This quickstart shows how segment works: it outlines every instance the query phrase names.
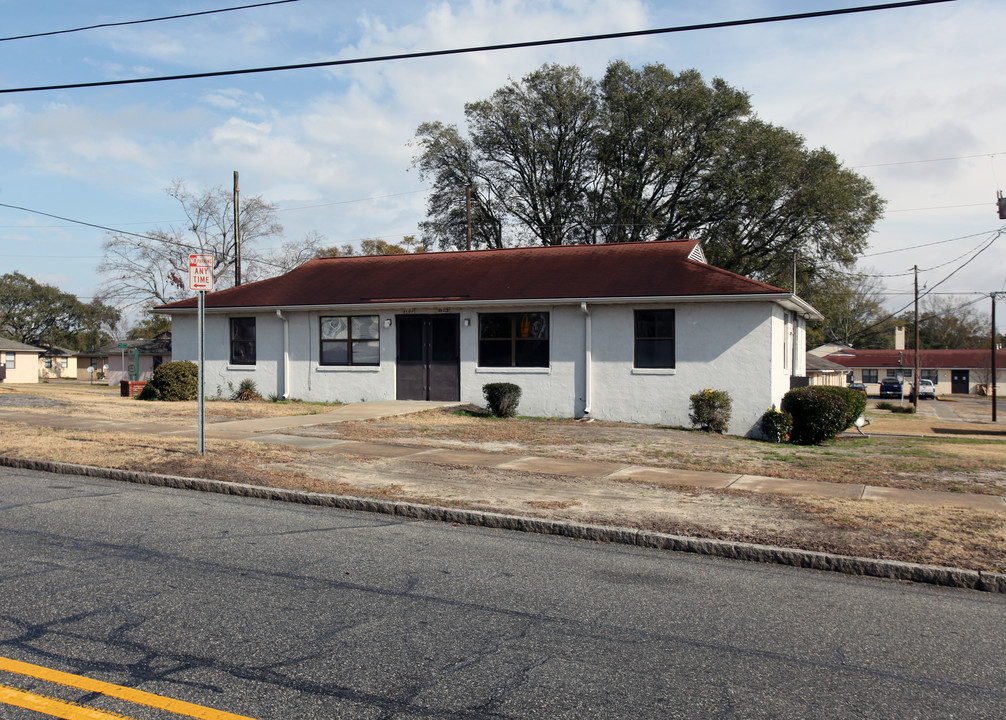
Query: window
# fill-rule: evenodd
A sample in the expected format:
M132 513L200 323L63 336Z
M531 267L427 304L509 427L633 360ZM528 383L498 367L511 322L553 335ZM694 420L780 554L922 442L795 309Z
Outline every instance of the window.
M932 369L924 369L920 371L921 379L926 380L931 380L935 386L938 382L938 370Z
M889 378L897 378L899 374L906 378L911 378L913 374L913 368L898 368L896 369L888 369L886 375Z
M479 367L549 367L549 314L542 312L525 312L523 313L491 313L479 314Z
M634 314L635 337L634 358L634 368L675 368L674 319L674 310L636 310Z
M61 368L67 368L68 366L68 358L66 357L61 357L59 360L59 364Z
M380 325L379 316L328 316L320 318L320 365L332 366L347 365L379 365L380 357L379 331Z
M15 369L16 365L16 357L15 353L11 352L7 352L5 355L5 367L9 370Z
M52 368L52 358L50 357L45 357L44 360L44 366L47 370Z
M862 382L867 383L878 383L878 369L862 369Z
M249 318L230 318L230 365L256 365L256 332L255 317Z

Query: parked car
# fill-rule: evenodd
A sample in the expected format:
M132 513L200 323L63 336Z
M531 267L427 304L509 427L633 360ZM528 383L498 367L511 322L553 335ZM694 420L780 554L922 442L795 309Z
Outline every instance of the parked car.
M928 398L935 399L936 396L934 383L928 379L921 379L919 382L919 398Z
M902 382L895 378L885 378L880 381L880 389L879 394L881 398L891 398L895 397L900 398L902 395Z
M867 393L867 389L864 383L860 382L850 382L847 387L850 389L856 390L866 395Z

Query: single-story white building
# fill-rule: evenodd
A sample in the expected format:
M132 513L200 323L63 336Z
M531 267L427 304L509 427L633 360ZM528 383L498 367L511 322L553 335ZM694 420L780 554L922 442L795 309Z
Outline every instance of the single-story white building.
M706 388L728 391L734 403L730 434L755 433L759 417L791 388L791 378L805 373L805 321L822 318L813 307L789 292L709 265L696 241L672 241L313 259L283 276L207 294L205 301L205 390L207 395L226 394L246 379L254 380L259 393L317 401L454 400L482 405L484 384L510 381L523 389L519 410L524 415L576 417L689 426L689 396ZM173 360L198 360L196 298L158 307L172 316Z

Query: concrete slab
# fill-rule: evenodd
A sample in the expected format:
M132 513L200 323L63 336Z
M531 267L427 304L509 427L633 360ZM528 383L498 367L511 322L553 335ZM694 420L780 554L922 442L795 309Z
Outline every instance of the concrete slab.
M422 449L410 447L353 441L329 441L334 443L326 449L342 454L373 457L392 458L406 457L423 453Z
M499 468L521 470L530 472L600 478L610 474L624 467L622 464L548 458L529 456L498 465Z
M728 488L758 492L825 497L837 497L851 499L861 499L866 486L861 484L822 482L802 480L777 478L753 475L742 475Z
M671 485L722 489L728 486L739 478L739 474L707 471L677 470L631 466L617 471L608 476L609 480L628 481L653 484L658 486Z
M964 508L1006 513L1006 498L998 496L942 492L871 486L866 488L863 499L929 506Z
M495 467L518 460L521 456L495 453L450 449L434 449L422 451L412 458L419 461L450 464L467 465L485 467Z
M302 449L309 450L329 447L344 442L338 440L300 436L281 434L257 434L252 437L246 439L257 442L288 445Z

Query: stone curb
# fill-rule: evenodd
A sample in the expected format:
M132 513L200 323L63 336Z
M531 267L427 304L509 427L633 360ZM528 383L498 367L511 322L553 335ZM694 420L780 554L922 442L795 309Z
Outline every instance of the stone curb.
M674 535L622 527L605 526L465 509L257 486L239 483L4 456L0 455L0 466L39 471L101 478L133 483L368 512L374 512L409 518L559 536L599 542L608 542L757 562L772 563L825 571L1001 593L1006 593L1006 574L825 553L739 542Z

